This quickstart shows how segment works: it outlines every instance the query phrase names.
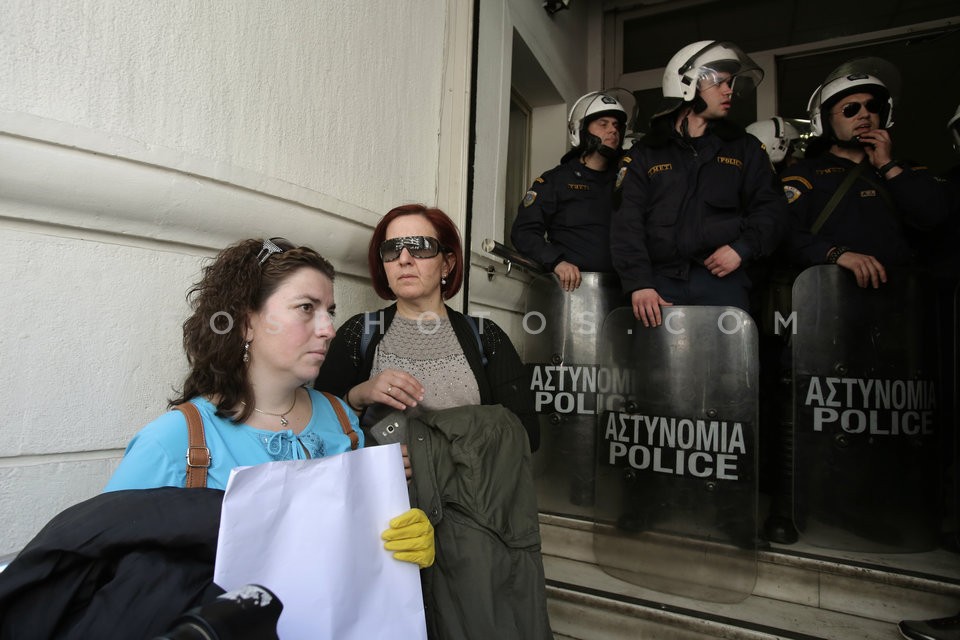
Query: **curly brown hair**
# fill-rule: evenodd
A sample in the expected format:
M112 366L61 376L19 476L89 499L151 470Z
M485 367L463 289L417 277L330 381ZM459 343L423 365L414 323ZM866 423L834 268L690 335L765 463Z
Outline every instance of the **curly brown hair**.
M201 280L188 290L187 299L194 313L183 323L183 344L190 368L179 395L169 401L171 408L198 396L207 396L216 402L219 416L242 422L248 418L255 403L243 359L245 343L244 335L248 315L261 309L266 301L286 279L301 268L314 268L333 281L335 273L331 263L309 247L297 247L282 238L273 238L272 242L283 251L268 254L263 258L265 244L263 239L243 240L221 251L210 264L204 267ZM243 408L237 412L233 411L238 405Z

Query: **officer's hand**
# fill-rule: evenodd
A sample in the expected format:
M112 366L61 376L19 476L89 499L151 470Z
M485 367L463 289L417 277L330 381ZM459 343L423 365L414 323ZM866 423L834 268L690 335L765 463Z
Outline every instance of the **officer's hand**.
M859 136L859 140L865 144L864 149L869 161L874 168L878 169L892 161L892 141L889 131L882 129L875 129ZM904 170L899 167L894 167L887 172L883 177L888 179L898 175Z
M553 271L557 275L563 290L568 291L572 291L579 287L581 283L581 273L577 266L565 261L561 261L555 266Z
M393 551L393 557L399 560L418 564L421 569L431 566L435 558L435 547L434 530L427 516L422 510L414 508L392 519L389 524L390 528L384 531L381 536L385 542L384 547L389 551Z
M885 270L881 263L872 256L849 251L840 255L837 261L838 265L851 271L855 276L858 286L865 288L871 284L874 289L879 288L880 283L887 283L887 276Z
M656 327L662 324L661 306L672 306L672 304L661 298L655 289L651 288L635 290L631 296L631 301L634 314L636 318L642 322L645 327Z
M717 249L705 260L704 265L714 276L722 278L728 275L737 269L741 265L742 261L740 255L729 245L723 245Z

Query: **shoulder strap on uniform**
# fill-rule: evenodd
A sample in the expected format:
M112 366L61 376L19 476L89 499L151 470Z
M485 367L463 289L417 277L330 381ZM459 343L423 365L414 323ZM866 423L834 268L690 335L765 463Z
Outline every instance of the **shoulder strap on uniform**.
M811 227L811 233L816 235L832 214L839 203L849 190L857 178L863 173L869 161L865 158L862 162L858 163L854 169L848 172L845 178L838 188L827 203Z
M333 395L327 392L323 391L321 393L325 396L332 406L336 414L342 430L345 435L347 435L351 442L351 450L356 450L359 444L359 437L352 427L344 409L339 400Z
M474 334L479 350L483 366L486 367L488 363L488 360L485 353L481 336L479 329L479 324L482 320L470 315L465 315L468 323Z
M209 449L206 445L202 418L196 406L190 402L185 402L173 408L182 412L187 420L188 438L188 448L186 454L186 488L206 488L207 482L207 473L212 461Z

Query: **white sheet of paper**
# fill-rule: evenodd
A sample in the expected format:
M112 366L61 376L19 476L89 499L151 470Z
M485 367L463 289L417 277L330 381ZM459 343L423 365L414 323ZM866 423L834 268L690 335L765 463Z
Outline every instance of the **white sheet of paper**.
M250 583L262 585L274 592L284 604L277 631L281 640L368 640L378 638L426 639L426 629L418 566L396 560L384 547L379 534L387 528L390 519L410 509L399 444L363 449L316 460L269 463L233 469L224 495L214 577L216 584L229 591Z

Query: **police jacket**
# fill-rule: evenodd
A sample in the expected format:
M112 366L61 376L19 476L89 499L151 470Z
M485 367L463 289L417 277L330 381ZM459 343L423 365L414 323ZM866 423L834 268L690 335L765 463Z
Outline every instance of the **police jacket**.
M528 372L506 333L492 321L484 319L480 325L481 346L477 341L476 334L465 316L447 307L447 315L478 385L481 404L500 404L512 410L521 420L527 431L531 450L536 451L539 445L539 420L535 412ZM338 330L330 345L324 363L314 384L315 388L342 397L354 386L369 379L377 346L396 315L396 304L382 309L382 325L374 328L365 352L361 353L366 314L358 314L348 319Z
M511 231L511 240L518 251L542 264L548 270L552 270L558 262L565 261L575 265L583 272L613 272L609 246L610 224L615 167L605 171L597 171L589 168L580 161L579 149L566 154L559 165L538 177L527 192L520 206Z
M786 223L786 204L769 159L758 140L736 125L725 120L711 122L704 136L686 140L674 130L672 113L654 121L652 131L633 146L621 163L616 185L620 203L613 215L610 240L614 266L626 293L645 288L654 288L654 274L686 280L692 262L701 263L720 246L729 245L738 253L744 264L772 253L781 239Z
M224 592L212 582L223 490L167 488L107 492L65 510L50 521L0 575L0 638L7 640L30 638L55 638L83 640L94 638L151 638L165 633L181 613L207 602Z
M867 165L814 236L811 229L833 195L857 164L828 152L792 165L783 175L782 182L789 206L790 229L784 248L788 259L795 264L806 266L824 263L829 250L836 246L844 246L856 252L874 256L885 266L910 265L917 260L911 241L918 241L917 231L932 229L947 217L946 193L925 167L907 167L897 176L888 180L881 177L872 166Z
M426 511L435 529L436 563L421 572L429 637L433 640L544 640L552 638L547 611L537 504L528 443L522 426L513 413L500 406L477 405L427 412L408 420L407 440L413 474L410 488L413 505Z

